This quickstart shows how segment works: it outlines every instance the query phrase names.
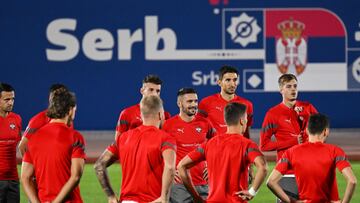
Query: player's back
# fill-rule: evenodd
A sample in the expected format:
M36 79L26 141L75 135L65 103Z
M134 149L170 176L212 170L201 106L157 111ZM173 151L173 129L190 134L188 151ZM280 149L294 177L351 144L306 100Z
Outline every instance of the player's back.
M71 158L85 158L83 153L85 145L83 137L76 131L62 123L49 123L39 129L29 141L28 146L29 152L25 155L24 160L29 160L29 157L34 166L36 175L39 194L40 201L49 201L53 200L70 177L71 173ZM82 202L80 195L79 189L77 186L74 191L70 193L69 197L65 200L70 200L73 202ZM76 152L77 148L83 149L80 152ZM73 157L78 156L80 157Z
M166 149L166 145L175 145L175 140L166 133L153 126L146 126L142 125L124 133L117 139L117 145L119 149L120 161L122 169L122 177L121 200L131 200L141 202L147 202L152 201L161 196L161 189L163 166L162 150ZM171 139L173 140L167 143L167 139Z
M286 153L291 165L294 170L299 188L300 199L305 200L313 200L310 202L326 202L330 201L330 196L332 200L338 200L338 191L336 181L336 167L340 168L347 166L346 162L340 163L341 166L337 166L338 162L346 160L344 152L336 146L319 142L314 143L306 143L293 147Z
M235 194L235 192L248 189L248 168L250 161L246 157L249 146L254 143L246 138L238 134L221 134L211 139L206 145L205 150L205 155L208 165L209 180L210 188L208 202L243 202Z

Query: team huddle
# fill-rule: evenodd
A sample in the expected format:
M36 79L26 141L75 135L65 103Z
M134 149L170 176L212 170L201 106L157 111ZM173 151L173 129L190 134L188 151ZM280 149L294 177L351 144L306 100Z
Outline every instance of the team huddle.
M315 107L308 102L298 101L297 78L291 74L283 74L278 80L282 101L268 110L263 121L259 146L251 138L251 127L253 123L253 104L248 100L236 95L239 74L235 67L223 66L219 72L220 93L205 97L199 102L196 90L192 88L180 88L177 94L178 114L172 117L163 109L163 102L160 96L162 81L157 75L149 75L144 78L141 90L142 98L139 103L121 111L116 128L115 139L100 156L94 166L95 171L100 184L108 198L109 203L171 202L176 203L187 202L246 202L253 199L257 194L268 173L267 163L263 151L277 151L277 163L267 180L267 186L276 197L276 202L309 202L313 203L350 202L354 192L357 180L343 150L335 145L327 144L326 140L329 135L330 127L329 119L324 114L318 113ZM14 89L8 84L0 83L0 158L3 163L0 169L0 202L20 202L16 157L17 146L22 156L21 183L30 202L83 202L78 185L82 175L86 158L84 137L74 127L76 108L76 96L66 86L59 84L52 85L49 92L49 107L32 118L21 137L21 117L12 112L15 95ZM118 160L121 164L122 178L120 197L116 196L106 169ZM347 186L341 200L336 181L336 168L341 172L347 182Z

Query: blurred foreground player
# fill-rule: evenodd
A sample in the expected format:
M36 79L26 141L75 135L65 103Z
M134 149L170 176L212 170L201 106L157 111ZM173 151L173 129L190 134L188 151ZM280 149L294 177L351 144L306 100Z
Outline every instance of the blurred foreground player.
M21 174L21 178L25 192L29 199L32 203L41 202L61 202L78 203L83 202L80 193L78 185L83 172L85 160L85 142L81 134L70 127L75 117L76 105L75 95L66 90L61 91L55 91L51 99L47 112L47 116L51 118L50 122L37 131L28 142L28 150L25 154L23 160ZM36 176L37 193L31 177Z

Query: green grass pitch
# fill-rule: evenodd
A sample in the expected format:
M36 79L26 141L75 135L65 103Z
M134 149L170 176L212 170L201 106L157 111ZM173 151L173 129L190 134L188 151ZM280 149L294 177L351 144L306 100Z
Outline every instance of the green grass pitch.
M82 197L85 203L106 203L107 199L98 182L92 164L87 164L84 171L80 184L80 188ZM118 196L120 184L120 179L121 174L120 167L118 163L116 163L108 169L109 174L113 188ZM259 192L255 198L250 202L257 203L274 203L275 196L266 188L265 184L263 184ZM344 192L346 184L344 179L340 173L337 173L337 177L339 188L339 193L341 197ZM358 179L360 179L360 162L352 162L353 171ZM353 197L352 202L360 202L360 187L358 186ZM24 203L28 202L26 197L21 187L21 202ZM269 163L269 169L270 171L274 168L274 163Z

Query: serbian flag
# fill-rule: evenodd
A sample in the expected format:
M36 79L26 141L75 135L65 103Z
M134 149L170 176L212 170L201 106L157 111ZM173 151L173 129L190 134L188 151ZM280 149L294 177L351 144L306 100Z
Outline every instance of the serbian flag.
M266 56L264 68L264 87L265 91L278 91L278 78L285 73L291 73L297 76L299 82L298 89L304 91L332 91L347 90L347 73L346 50L346 31L343 22L339 19L337 15L328 10L322 9L267 9L265 12L265 27L266 49Z

